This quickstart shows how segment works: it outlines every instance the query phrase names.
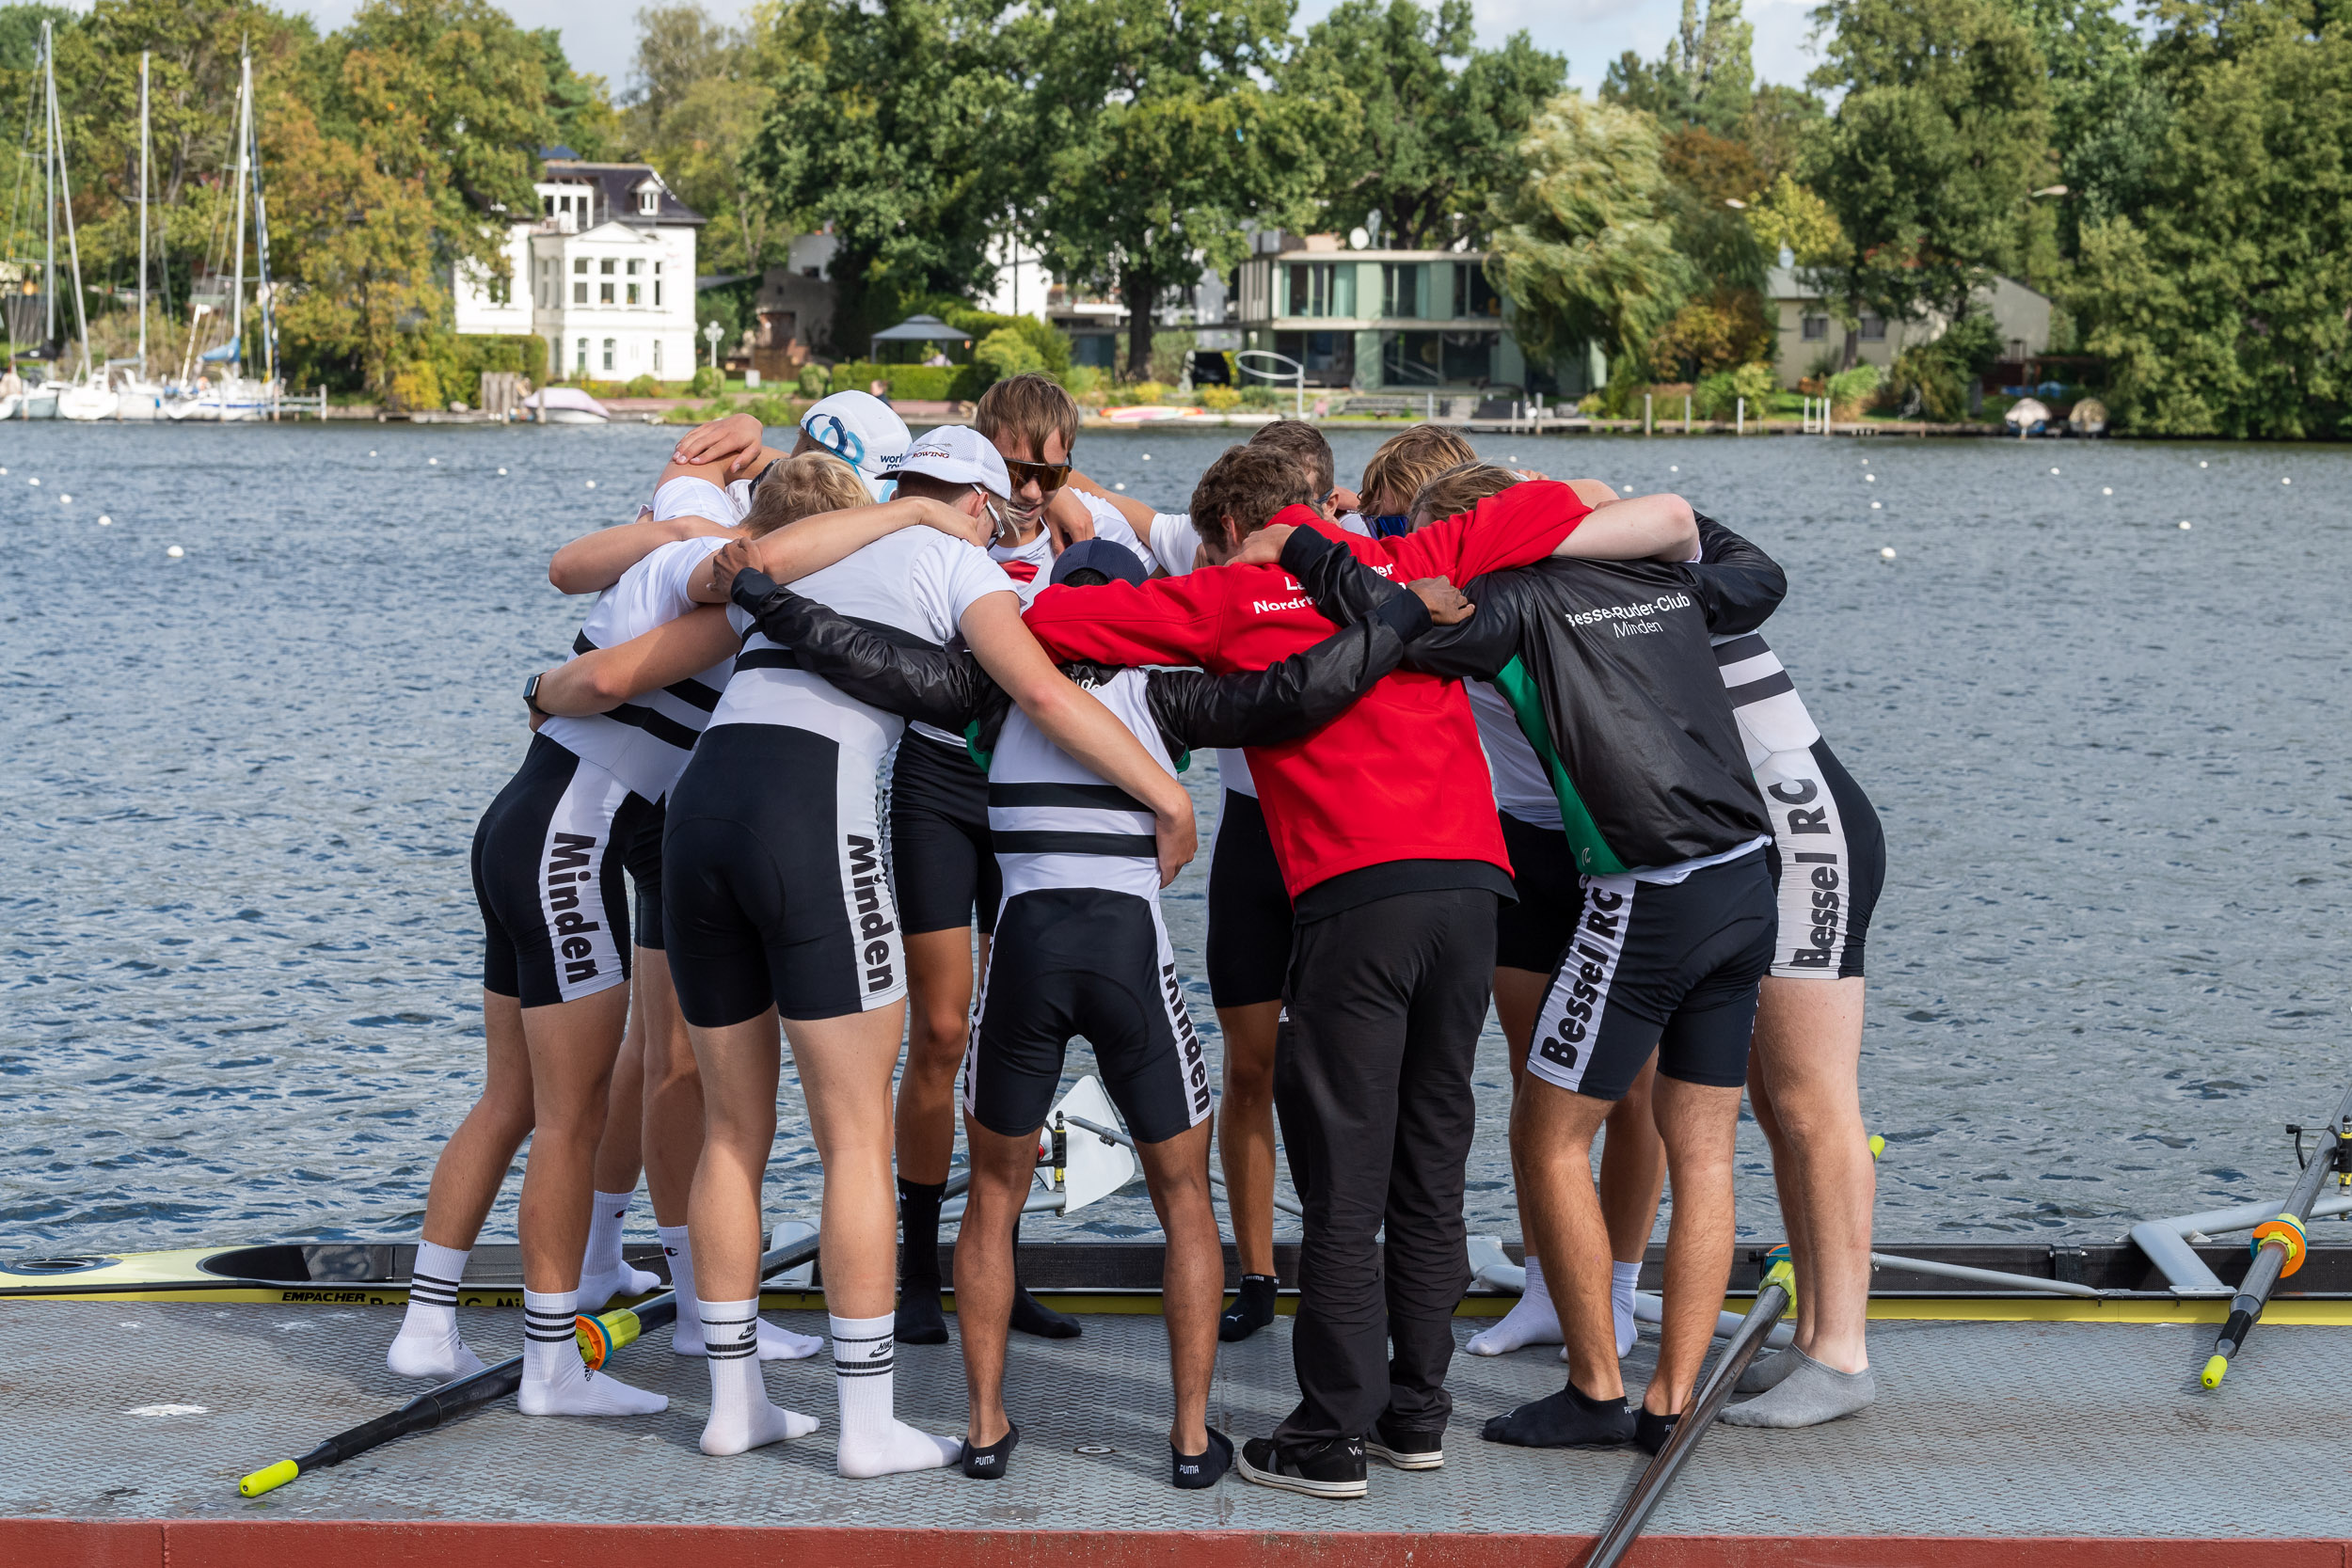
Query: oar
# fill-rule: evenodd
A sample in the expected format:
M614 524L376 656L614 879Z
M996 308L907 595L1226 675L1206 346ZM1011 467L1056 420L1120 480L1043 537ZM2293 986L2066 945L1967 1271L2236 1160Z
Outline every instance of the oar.
M1773 1261L1752 1307L1668 1437L1598 1541L1583 1568L1612 1568L1628 1552L1668 1486L1727 1402L1739 1380L1793 1299L1793 1270L1785 1248L1775 1248Z
M403 1436L431 1430L457 1416L515 1392L519 1386L523 1362L518 1354L419 1396L391 1412L326 1439L300 1458L280 1461L244 1477L237 1487L243 1497L258 1497L309 1472L340 1464ZM634 1307L577 1320L583 1359L591 1368L601 1367L610 1354L653 1331L675 1323L679 1306L675 1290L662 1292ZM819 1238L812 1235L761 1254L757 1267L761 1281L817 1259ZM946 1187L949 1196L970 1185L969 1171L953 1174Z
M2209 1390L2219 1385L2280 1279L2299 1270L2307 1253L2306 1227L2322 1185L2332 1171L2344 1185L2352 1185L2352 1090L2347 1090L2321 1136L2320 1144L2294 1186L2283 1212L2253 1227L2251 1242L2253 1259L2232 1303L2231 1312L2199 1380Z

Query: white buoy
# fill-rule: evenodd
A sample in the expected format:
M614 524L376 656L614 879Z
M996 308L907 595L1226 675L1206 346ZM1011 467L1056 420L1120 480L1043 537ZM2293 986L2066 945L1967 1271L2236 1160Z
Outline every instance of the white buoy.
M1670 465L1669 472L1678 472L1678 466Z
M1897 550L1891 546L1883 546L1880 552L1881 560L1892 561L1897 558Z
M1151 461L1151 454L1147 453L1141 453L1140 461Z
M177 559L183 557L184 549L176 544L167 547L166 553L168 558Z
M29 485L37 487L41 483L38 477L29 477L26 482Z
M2207 468L2208 463L2204 460L2201 460L2198 465L2201 469Z
M1882 510L1882 503L1874 500L1870 504L1870 509L1875 510Z
M5 467L0 467L0 476L5 476L8 473L8 469Z
M1121 483L1115 483L1114 487L1115 491L1125 492L1126 486Z
M1875 474L1866 474L1866 483L1875 483Z
M507 476L508 470L502 467L497 469L498 476Z
M97 520L99 526L110 526L112 522L111 515L101 515Z
M2103 487L2101 493L2104 496L2112 496L2113 492L2112 487Z
M59 499L61 504L71 504L72 499L71 494L61 493Z
M437 458L428 458L428 466L437 466Z
M2282 476L2280 482L2282 485L2291 484L2291 479Z
M2187 520L2182 520L2178 525L2179 530L2184 531L2187 531L2191 529L2191 523Z
M2052 467L2049 471L2051 475L2055 476L2060 473L2059 467Z

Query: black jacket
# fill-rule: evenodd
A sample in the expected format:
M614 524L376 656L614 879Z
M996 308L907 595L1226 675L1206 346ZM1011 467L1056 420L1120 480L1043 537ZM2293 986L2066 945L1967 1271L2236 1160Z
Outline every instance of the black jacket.
M1700 518L1704 563L1618 562L1553 559L1480 578L1463 589L1477 610L1468 621L1437 629L1414 642L1406 662L1435 674L1490 680L1508 700L1552 780L1580 871L1609 875L1724 853L1771 831L1711 649L1710 636L1745 633L1758 627L1786 594L1786 576L1761 550L1709 519ZM1311 531L1299 530L1288 541L1281 560L1327 616L1346 625L1372 607L1369 585L1382 579Z
M1357 595L1358 623L1263 671L1216 676L1198 670L1148 670L1148 703L1172 758L1197 749L1270 746L1302 738L1329 722L1399 664L1406 644L1430 629L1432 621L1417 595L1377 578L1375 588ZM886 635L784 588L755 570L739 573L731 594L771 640L790 650L795 666L819 675L846 695L898 716L972 736L973 749L985 762L1011 703L968 651L903 646ZM1107 676L1109 667L1066 662L1061 669L1082 684Z

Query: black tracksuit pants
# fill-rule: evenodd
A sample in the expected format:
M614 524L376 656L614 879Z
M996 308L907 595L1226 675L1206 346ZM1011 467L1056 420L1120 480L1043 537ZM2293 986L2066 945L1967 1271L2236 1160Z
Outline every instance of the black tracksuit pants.
M1492 891L1461 889L1385 897L1296 927L1287 997L1293 1030L1278 1053L1274 1095L1305 1218L1293 1354L1301 1401L1274 1433L1283 1450L1369 1433L1385 1411L1402 1430L1443 1427L1452 1406L1443 1384L1454 1347L1452 1315L1470 1282L1462 1203L1475 1114L1471 1079L1476 1044L1488 1005L1498 901ZM1375 1237L1386 1224L1386 1254Z

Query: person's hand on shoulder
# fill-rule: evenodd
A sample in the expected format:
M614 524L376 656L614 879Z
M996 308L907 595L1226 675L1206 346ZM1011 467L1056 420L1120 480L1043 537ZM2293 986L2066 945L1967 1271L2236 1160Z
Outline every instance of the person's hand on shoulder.
M700 425L680 440L673 453L672 462L691 467L725 462L729 475L739 474L758 453L764 445L764 428L756 416L739 412Z
M1408 585L1409 591L1421 599L1436 626L1452 626L1466 620L1474 612L1475 607L1448 578L1439 576L1416 579Z
M696 577L690 594L697 603L719 604L727 603L735 578L740 571L756 565L752 551L752 541L737 538L712 554L704 571Z
M1284 547L1295 530L1294 525L1276 525L1262 529L1246 539L1242 547L1230 561L1228 564L1279 564Z

